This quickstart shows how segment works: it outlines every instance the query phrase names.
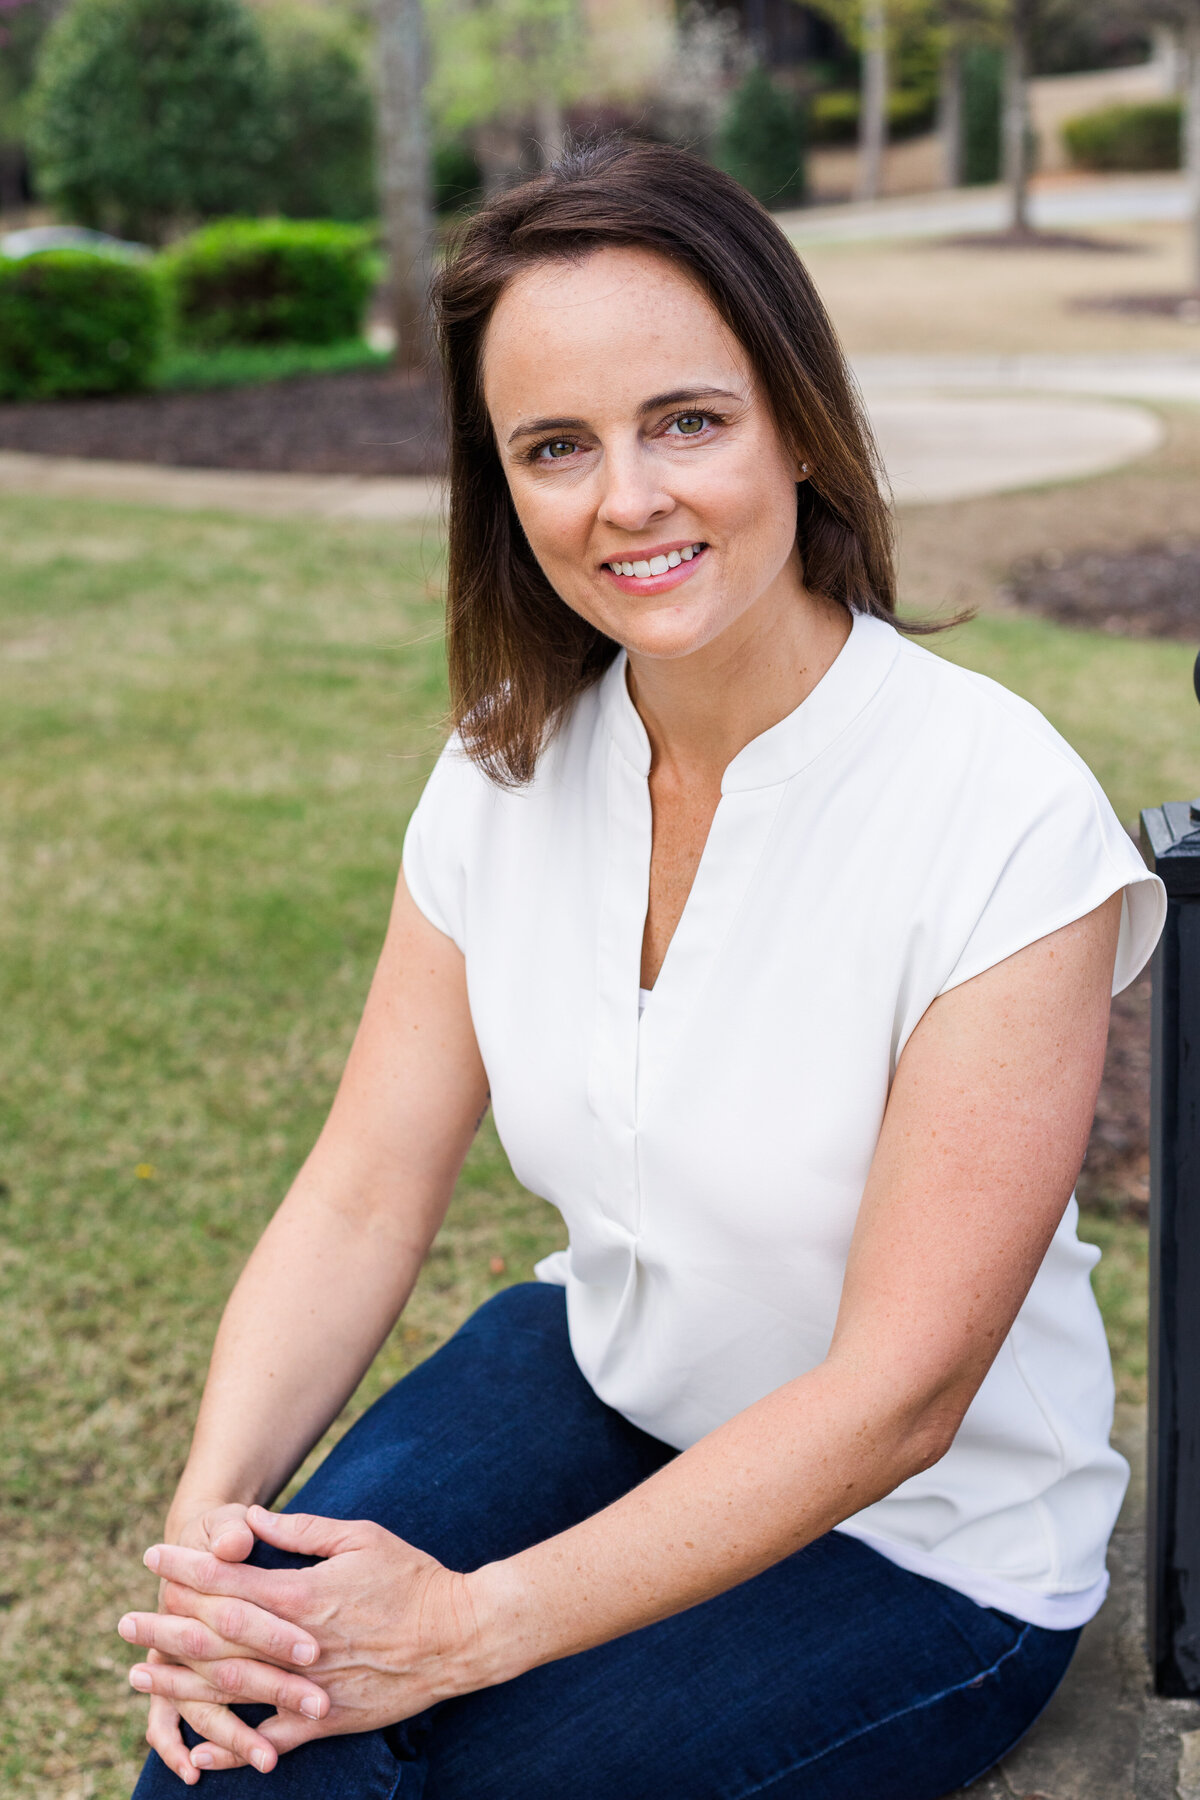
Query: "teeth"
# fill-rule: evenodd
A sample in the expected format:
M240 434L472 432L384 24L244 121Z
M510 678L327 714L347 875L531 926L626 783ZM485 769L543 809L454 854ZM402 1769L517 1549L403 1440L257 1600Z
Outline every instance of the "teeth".
M641 559L634 561L612 561L607 565L613 572L626 577L631 576L642 579L659 576L679 566L681 562L690 562L705 546L701 543L696 543L681 550L658 555L650 559Z

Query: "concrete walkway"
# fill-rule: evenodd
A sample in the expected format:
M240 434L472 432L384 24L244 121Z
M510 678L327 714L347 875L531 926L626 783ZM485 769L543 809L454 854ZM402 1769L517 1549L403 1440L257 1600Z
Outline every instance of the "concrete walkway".
M999 187L947 190L924 195L799 209L777 214L778 222L797 246L904 238L930 238L999 231L1009 224L1010 204L1006 189ZM1031 197L1031 221L1036 228L1057 231L1085 231L1110 225L1185 221L1190 215L1191 202L1187 178L1180 173L1067 180L1034 188Z
M869 397L896 390L931 392L1031 392L1080 395L1200 405L1200 346L1195 353L1154 353L1078 356L1043 354L862 354L850 358L857 378Z
M1130 1462L1134 1476L1108 1556L1112 1586L1104 1608L1085 1631L1064 1683L1036 1727L994 1773L947 1800L1200 1800L1200 1703L1152 1698L1145 1646L1145 1408L1120 1406L1113 1440Z
M884 370L881 379L864 370L864 392L899 506L953 500L1101 473L1153 450L1163 438L1160 420L1140 406L1085 398L1057 399L1010 394L999 396L898 392L897 387L925 384L896 381ZM223 510L269 517L303 517L399 522L437 516L444 505L443 483L428 479L268 474L0 453L0 490L140 503L185 510Z

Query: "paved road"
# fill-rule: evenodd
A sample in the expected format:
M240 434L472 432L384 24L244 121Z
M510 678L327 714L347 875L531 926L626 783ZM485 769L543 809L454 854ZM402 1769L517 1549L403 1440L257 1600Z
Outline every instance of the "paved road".
M780 223L796 245L967 234L1005 229L1009 221L1009 201L1003 187L988 187L789 211L777 214ZM1186 177L1176 174L1133 177L1113 177L1036 187L1031 197L1031 221L1036 227L1051 230L1075 230L1124 223L1178 222L1189 217L1192 205Z

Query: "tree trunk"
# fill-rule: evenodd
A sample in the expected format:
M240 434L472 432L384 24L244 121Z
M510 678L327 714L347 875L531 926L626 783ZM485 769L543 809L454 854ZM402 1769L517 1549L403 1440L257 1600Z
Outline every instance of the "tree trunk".
M545 92L538 98L536 110L536 128L542 167L547 168L561 157L566 147L567 133L561 105L553 93Z
M1184 162L1191 190L1192 242L1190 277L1194 290L1200 295L1200 0L1196 0L1188 26L1186 40L1187 66L1187 84L1184 108Z
M1028 92L1032 7L1027 0L1012 0L1008 46L1006 56L1003 129L1003 158L1004 178L1009 188L1011 204L1010 228L1014 233L1025 234L1031 230L1029 209L1030 146Z
M943 181L947 188L953 189L962 185L964 170L962 46L955 38L947 46L942 57L939 85L938 129L940 138Z
M858 199L868 201L877 200L881 191L887 136L887 114L888 82L885 0L864 0L862 78L859 137Z
M409 370L425 364L429 350L428 294L431 263L430 153L423 98L426 68L424 23L420 0L375 0L379 110L380 188L388 264L387 295L396 337L396 364Z

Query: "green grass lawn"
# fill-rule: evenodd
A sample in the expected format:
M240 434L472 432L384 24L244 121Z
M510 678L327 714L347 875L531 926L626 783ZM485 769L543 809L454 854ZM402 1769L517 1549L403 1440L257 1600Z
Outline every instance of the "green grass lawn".
M441 741L440 544L434 532L295 521L277 523L0 497L0 1020L0 1371L5 1427L1 1440L0 1789L7 1799L125 1800L140 1754L143 1706L123 1686L130 1656L112 1630L123 1608L152 1602L139 1554L156 1533L184 1447L219 1306L246 1253L315 1135L350 1039L385 922L406 817ZM1185 648L1068 634L1042 622L989 616L940 644L946 654L996 675L1043 707L1099 772L1122 815L1199 786L1200 734ZM353 1404L353 1415L481 1301L561 1240L556 1214L516 1186L490 1129L482 1132L412 1306ZM1144 1370L1144 1243L1137 1227L1104 1218L1091 1222L1110 1253L1100 1287L1126 1393L1137 1394Z

